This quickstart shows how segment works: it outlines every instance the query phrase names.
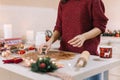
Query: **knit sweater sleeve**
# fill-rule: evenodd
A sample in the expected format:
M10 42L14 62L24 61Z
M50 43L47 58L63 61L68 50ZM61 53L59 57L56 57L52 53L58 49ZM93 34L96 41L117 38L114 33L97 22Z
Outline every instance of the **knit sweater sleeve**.
M93 26L99 28L102 32L103 34L104 30L105 32L106 26L108 19L105 15L105 8L103 2L100 0L92 0L92 10L93 22Z
M57 18L55 27L54 28L54 32L56 30L60 32L61 35L62 33L62 5L60 1L58 8Z

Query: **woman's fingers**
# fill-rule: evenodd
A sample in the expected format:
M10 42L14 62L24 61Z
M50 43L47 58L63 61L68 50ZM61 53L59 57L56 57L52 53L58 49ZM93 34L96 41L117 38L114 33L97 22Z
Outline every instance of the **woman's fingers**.
M50 46L49 46L47 47L46 48L45 52L47 55L48 50L49 52Z
M81 42L81 40L79 39L77 39L70 43L71 45L75 45Z
M69 44L72 43L77 40L77 37L74 38L68 41Z
M50 48L50 45L45 44L41 44L43 45L40 45L39 50L40 54L44 52L46 54Z
M80 44L78 47L82 47L82 46L84 42L82 40Z
M44 45L42 45L44 44L40 45L39 50L38 48L39 53L42 53L42 49Z
M81 42L83 41L80 41L72 46L77 47L81 46Z
M84 36L80 35L77 36L67 42L74 47L81 47L83 44L85 40Z

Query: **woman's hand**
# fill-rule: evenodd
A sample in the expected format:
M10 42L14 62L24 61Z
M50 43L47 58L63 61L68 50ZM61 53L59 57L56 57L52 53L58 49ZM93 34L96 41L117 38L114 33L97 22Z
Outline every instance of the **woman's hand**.
M72 39L68 41L69 44L75 47L81 47L84 43L86 40L94 38L102 33L102 31L98 28L96 27L91 30L87 32L77 36Z
M84 35L78 35L76 36L72 39L67 42L74 47L81 47L84 43L86 39Z
M40 44L39 52L42 53L42 52L47 53L48 51L51 47L52 43L54 43L60 36L60 32L56 30L53 32L53 33L52 37L45 43L41 45Z
M53 43L47 42L41 45L40 46L39 50L40 54L44 52L45 52L45 55L51 47L51 44ZM44 50L44 51L43 52L43 50Z

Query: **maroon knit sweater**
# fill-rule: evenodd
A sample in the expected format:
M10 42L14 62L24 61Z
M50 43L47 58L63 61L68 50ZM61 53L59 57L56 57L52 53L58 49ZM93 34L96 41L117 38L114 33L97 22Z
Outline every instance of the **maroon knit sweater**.
M102 1L100 0L70 0L66 3L64 4L63 5L60 1L58 9L58 14L55 28L53 29L59 31L61 35L60 51L61 50L75 52L80 53L85 50L88 50L92 55L96 55L98 54L97 52L97 48L99 44L100 40L100 35L92 39L86 40L82 47L78 48L79 47L74 47L67 43L70 40L74 37L78 35L86 32L89 31L95 27L99 28L102 32L104 32L106 27L107 22L108 20L104 13L105 11L104 5Z

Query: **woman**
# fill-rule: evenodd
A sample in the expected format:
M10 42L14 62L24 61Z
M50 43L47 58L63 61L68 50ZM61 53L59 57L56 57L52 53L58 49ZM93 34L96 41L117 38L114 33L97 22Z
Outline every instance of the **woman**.
M69 51L73 52L80 53L85 50L89 51L91 55L98 55L97 48L100 42L100 34L104 32L106 27L107 22L108 20L104 13L105 11L104 5L102 1L100 0L61 0L58 7L58 14L56 24L53 35L50 40L43 45L42 44L40 48L41 50L43 46L46 47L46 53L50 48L51 44L56 41L59 37L61 37L60 46L60 50ZM89 80L99 80L100 75L96 75L93 77L89 78ZM92 78L94 79L91 79Z

